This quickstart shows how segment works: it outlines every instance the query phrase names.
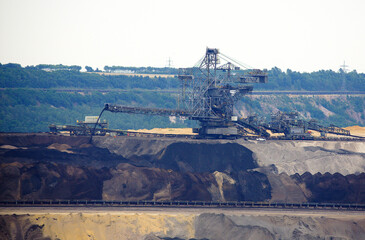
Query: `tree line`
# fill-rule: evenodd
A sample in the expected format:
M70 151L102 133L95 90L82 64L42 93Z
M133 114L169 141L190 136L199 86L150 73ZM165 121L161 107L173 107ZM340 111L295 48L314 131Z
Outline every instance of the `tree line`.
M343 72L341 68L338 72L331 70L322 70L309 73L302 73L294 71L289 69L285 72L279 68L275 67L268 71L269 77L268 83L264 84L257 84L254 89L273 90L290 90L323 91L339 91L343 90L348 91L365 91L365 73L357 73L355 70L351 72L347 73Z
M76 71L60 70L58 71L48 72L35 67L22 67L18 64L6 64L4 65L0 65L0 87L3 88L84 88L89 89L130 89L134 88L149 89L164 89L177 87L179 84L178 80L175 78L155 77L151 78L147 76L107 75L101 75L93 73L87 73Z
M79 88L102 89L110 89L114 88L121 89L131 89L135 88L146 89L157 89L180 88L180 81L175 77L167 78L159 77L116 75L103 75L81 72L77 70L66 70L59 68L62 70L48 72L33 66L23 68L18 64L0 64L0 88ZM365 74L354 71L347 73L342 71L322 70L309 73L302 73L290 70L283 71L276 67L268 71L269 81L265 84L255 84L255 90L285 90L328 91L339 91L343 90L350 91L365 91ZM140 72L151 72L153 68L134 68ZM117 67L114 66L106 69L123 69L123 67ZM129 67L124 67L126 69L134 69ZM157 73L168 73L166 72L154 72Z

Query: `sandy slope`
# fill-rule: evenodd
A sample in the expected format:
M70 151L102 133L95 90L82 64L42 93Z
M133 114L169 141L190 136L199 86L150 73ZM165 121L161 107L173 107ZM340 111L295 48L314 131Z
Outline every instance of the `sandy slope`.
M365 172L365 167L364 163L365 159L365 142L351 142L329 141L270 141L262 142L237 140L239 143L252 151L257 161L260 166L266 166L275 165L279 174L283 172L291 175L297 173L301 174L308 172L315 174L319 172L324 173L328 172L333 174L337 172L345 175Z
M174 134L191 135L195 135L197 134L192 132L192 128L154 128L152 129L146 129L130 130L128 131L132 131L146 133L167 134Z
M237 143L252 151L256 160L260 166L266 166L275 165L279 173L284 172L290 175L297 173L301 174L308 172L314 174L318 172L323 173L334 173L338 172L344 175L365 172L365 167L364 163L365 157L365 142L316 141L267 141L263 142L253 141L247 141L240 139L234 141L222 140L193 140L179 139L135 138L131 137L105 138L95 137L93 140L95 145L103 148L107 148L112 152L121 155L126 158L133 159L150 156L155 156L162 152L169 146L178 142L187 142L197 144L221 144L231 142Z
M365 137L365 127L355 126L350 126L343 129L350 130L351 134L353 135Z
M163 208L155 209L128 208L124 209L116 208L58 208L54 209L40 208L19 208L15 209L0 209L0 218L2 230L0 234L13 235L18 228L17 236L26 239L42 238L48 237L52 239L156 239L166 238L187 239L193 238L202 239L310 239L316 238L325 239L332 237L338 239L363 239L365 235L365 216L359 212L338 212L258 210L203 209L175 209Z

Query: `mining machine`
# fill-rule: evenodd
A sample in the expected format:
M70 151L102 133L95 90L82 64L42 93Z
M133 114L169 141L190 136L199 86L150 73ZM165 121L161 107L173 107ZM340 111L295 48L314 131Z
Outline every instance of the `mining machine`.
M68 132L71 135L78 135L82 136L91 135L104 135L109 131L108 126L108 122L105 120L101 122L99 121L99 117L97 116L85 116L85 121L78 121L77 119L76 125L61 125L51 124L49 125L50 133L57 134L64 132Z
M260 125L274 133L284 133L286 139L314 139L310 132L313 130L319 132L322 138L327 138L326 134L331 134L350 137L361 138L361 136L357 136L351 135L350 131L336 126L335 125L331 125L328 127L319 124L316 119L305 120L300 118L298 112L279 112L271 115L271 121L266 123L265 122L257 123L250 123L254 125L256 124Z
M268 79L268 75L266 70L252 69L221 53L218 49L212 48L207 48L205 55L193 68L179 69L179 77L181 84L180 102L178 109L165 109L124 106L106 103L103 111L124 113L173 116L179 116L200 122L200 128L193 129L195 133L199 133L199 136L203 138L234 138L245 134L249 132L266 137L269 135L262 126L258 126L251 124L245 119L241 119L235 115L233 110L236 102L244 95L252 92L253 88L252 83L266 83Z
M103 111L108 111L118 113L157 115L183 117L191 120L195 120L200 123L200 127L192 130L201 138L235 138L245 136L249 136L270 137L269 130L273 133L284 133L283 139L314 139L309 130L319 131L324 139L327 133L346 136L350 136L358 138L363 137L351 135L349 131L335 126L326 127L318 124L316 120L304 120L299 118L299 113L295 112L288 113L278 112L271 115L271 121L266 121L255 115L244 118L240 118L234 114L234 104L245 95L250 93L253 89L252 83L266 83L268 79L267 71L251 68L225 55L215 48L207 48L204 56L191 68L179 69L179 77L181 85L181 91L179 95L178 109L168 109L124 106L112 104L105 104Z

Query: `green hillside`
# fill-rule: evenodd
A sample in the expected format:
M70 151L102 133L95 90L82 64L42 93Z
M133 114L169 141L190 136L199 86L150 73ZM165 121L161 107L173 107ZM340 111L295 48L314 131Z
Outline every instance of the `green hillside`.
M159 92L159 90L179 89L179 81L175 78L169 78L130 76L121 75L115 76L106 76L93 73L82 73L77 66L70 66L56 65L63 70L47 72L36 67L22 67L17 64L0 65L0 95L1 99L0 108L0 132L29 132L48 131L48 124L75 124L76 120L83 120L86 115L98 115L103 107L104 103L112 103L137 106L167 108L177 108L177 101L178 97L176 93ZM243 98L236 106L236 112L243 116L254 114L269 117L272 112L281 111L299 111L303 118L315 118L324 124L332 123L339 126L360 125L365 126L365 95L347 96L297 96L279 95L261 96L251 95ZM365 91L365 75L354 72L347 73L330 71L321 71L310 73L300 73L289 70L284 72L277 68L269 70L269 83L255 86L256 90L339 91L343 85L344 78L347 91ZM196 122L184 121L170 122L169 118L138 115L114 114L107 112L102 116L110 122L110 127L120 129L167 127L178 127L195 126ZM159 69L143 68L143 73L156 72L167 73ZM69 89L75 89L72 91L59 91ZM102 90L110 90L106 92Z

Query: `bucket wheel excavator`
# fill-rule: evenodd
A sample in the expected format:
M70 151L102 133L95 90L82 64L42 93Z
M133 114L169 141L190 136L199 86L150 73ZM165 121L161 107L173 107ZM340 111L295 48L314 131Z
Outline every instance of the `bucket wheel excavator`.
M313 139L309 130L319 131L324 138L327 133L362 138L358 136L352 136L349 131L335 126L325 127L320 125L314 120L301 120L298 113L284 113L280 112L272 115L270 122L260 121L254 116L244 118L240 118L234 114L234 104L245 95L250 93L253 89L252 83L266 83L268 79L267 71L251 68L225 55L215 48L207 48L204 56L192 68L180 69L178 77L181 83L181 87L180 98L181 102L178 109L170 109L135 107L117 105L113 104L105 104L103 111L137 114L176 116L184 117L191 120L195 120L200 123L200 127L192 130L202 138L235 138L249 135L263 137L270 137L269 130L273 133L284 133L284 139Z
M266 83L268 79L268 75L266 71L251 68L221 53L218 49L212 48L207 48L205 54L199 62L192 68L180 69L178 77L181 83L181 88L180 99L182 102L179 109L164 109L133 107L110 104L105 104L104 111L138 114L160 115L171 116L181 116L193 120L199 121L200 127L193 130L203 138L232 138L241 136L251 132L260 136L268 137L269 135L263 127L253 125L244 119L240 119L235 115L233 110L236 102L241 99L243 95L250 93L253 89L252 83Z

